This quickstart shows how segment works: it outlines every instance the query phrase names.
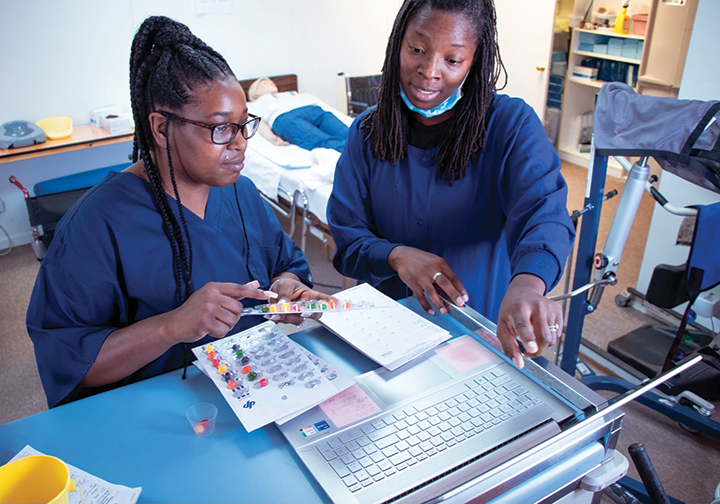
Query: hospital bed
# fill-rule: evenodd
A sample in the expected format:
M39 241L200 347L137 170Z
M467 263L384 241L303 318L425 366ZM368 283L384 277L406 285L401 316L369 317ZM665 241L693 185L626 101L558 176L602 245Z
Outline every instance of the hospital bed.
M248 143L243 174L254 182L264 200L283 217L289 219L290 227L288 234L294 239L297 215L301 216L301 225L299 241L300 247L305 250L307 234L311 234L323 242L328 254L334 245L327 223L326 210L332 187L335 165L340 154L330 149L316 149L310 152L295 145L279 146L273 144L260 135L255 135ZM279 92L298 91L297 78L296 74L270 77L275 83ZM352 118L317 99L315 104L332 113L348 126L352 123ZM249 79L239 81L247 96L250 85L257 79ZM253 113L253 104L248 102L249 113Z

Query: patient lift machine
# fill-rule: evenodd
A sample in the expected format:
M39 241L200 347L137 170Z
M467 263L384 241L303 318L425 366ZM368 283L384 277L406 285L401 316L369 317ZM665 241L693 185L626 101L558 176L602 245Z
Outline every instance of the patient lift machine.
M686 357L679 349L688 321L692 316L691 306L700 294L720 284L720 203L684 208L673 207L652 184L658 179L650 176L648 157L653 157L663 169L704 188L720 194L720 103L636 95L630 86L620 83L608 83L599 92L595 112L594 131L582 223L578 239L572 292L560 297L571 297L560 368L574 376L580 347L584 317L596 310L606 286L617 283L616 273L628 235L642 196L646 191L667 210L675 214L695 217L695 232L687 263L680 266L659 265L655 270L647 299L667 309L689 300L676 337L658 370L667 369L676 365ZM658 394L645 395L640 401L691 428L720 439L720 424L709 419L713 406L692 392L682 392L677 398ZM605 245L599 253L595 253L608 156L632 156L641 158L632 165L622 157L617 158L629 173ZM703 382L704 391L720 389L720 332L702 347L686 353L703 356L703 361L691 377L681 378L675 389L693 382ZM582 381L592 388L620 392L633 385L619 378L591 378ZM634 348L645 348L644 342ZM691 408L680 403L691 403Z

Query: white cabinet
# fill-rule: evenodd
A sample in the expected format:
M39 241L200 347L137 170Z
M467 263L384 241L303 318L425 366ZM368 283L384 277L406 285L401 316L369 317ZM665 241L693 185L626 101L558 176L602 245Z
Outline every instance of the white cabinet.
M563 101L560 135L558 142L558 150L561 158L582 166L587 166L589 161L589 153L581 152L579 146L579 140L581 129L581 117L585 113L593 110L597 93L605 81L595 80L574 76L573 71L576 66L581 66L581 62L587 59L599 61L611 61L628 64L631 70L641 64L641 59L636 51L636 57L625 57L621 55L596 52L589 50L583 50L590 44L592 50L592 43L586 41L595 37L599 42L607 42L609 38L620 45L626 40L634 44L644 41L645 36L632 34L626 35L615 34L612 29L600 29L594 30L574 29L572 33ZM617 176L621 173L619 165L610 159L609 172Z
M629 35L616 34L613 29L602 29L592 30L574 29L572 34L566 79L563 98L560 131L557 148L562 159L586 167L589 162L589 153L580 152L578 141L581 129L581 118L584 113L594 110L596 94L604 82L600 81L593 82L573 76L573 68L584 59L609 60L639 66L636 90L639 94L676 97L685 62L688 47L699 0L648 0L649 10L645 35L634 35L632 28ZM638 54L631 58L581 49L581 34L605 35L626 41L643 41L642 55ZM624 172L612 157L609 161L608 173L620 177ZM575 14L583 15L587 9L588 1L575 0ZM624 2L616 0L608 0L605 4L618 3L613 6L617 8ZM648 8L638 4L639 9ZM718 0L706 0L711 3Z

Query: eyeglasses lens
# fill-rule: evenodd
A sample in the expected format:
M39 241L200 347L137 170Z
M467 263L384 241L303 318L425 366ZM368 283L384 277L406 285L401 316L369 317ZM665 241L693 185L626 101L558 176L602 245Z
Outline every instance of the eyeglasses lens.
M260 118L253 118L247 122L243 124L243 129L242 133L245 139L250 139L256 132L259 126L260 122Z

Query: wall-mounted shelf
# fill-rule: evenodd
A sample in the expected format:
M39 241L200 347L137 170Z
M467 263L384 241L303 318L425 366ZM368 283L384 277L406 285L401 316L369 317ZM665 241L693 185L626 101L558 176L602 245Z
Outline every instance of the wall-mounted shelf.
M609 36L620 38L643 40L645 39L645 35L629 34L618 34L614 32L614 29L603 29L599 28L594 30L582 29L575 29L576 32L596 34L598 35Z
M578 77L574 76L569 73L567 77L567 81L587 86L596 88L598 89L602 87L602 85L606 84L606 81L592 80Z
M610 60L615 61L639 65L642 61L638 59L627 58L619 56L585 51L574 50L570 53L586 57Z

